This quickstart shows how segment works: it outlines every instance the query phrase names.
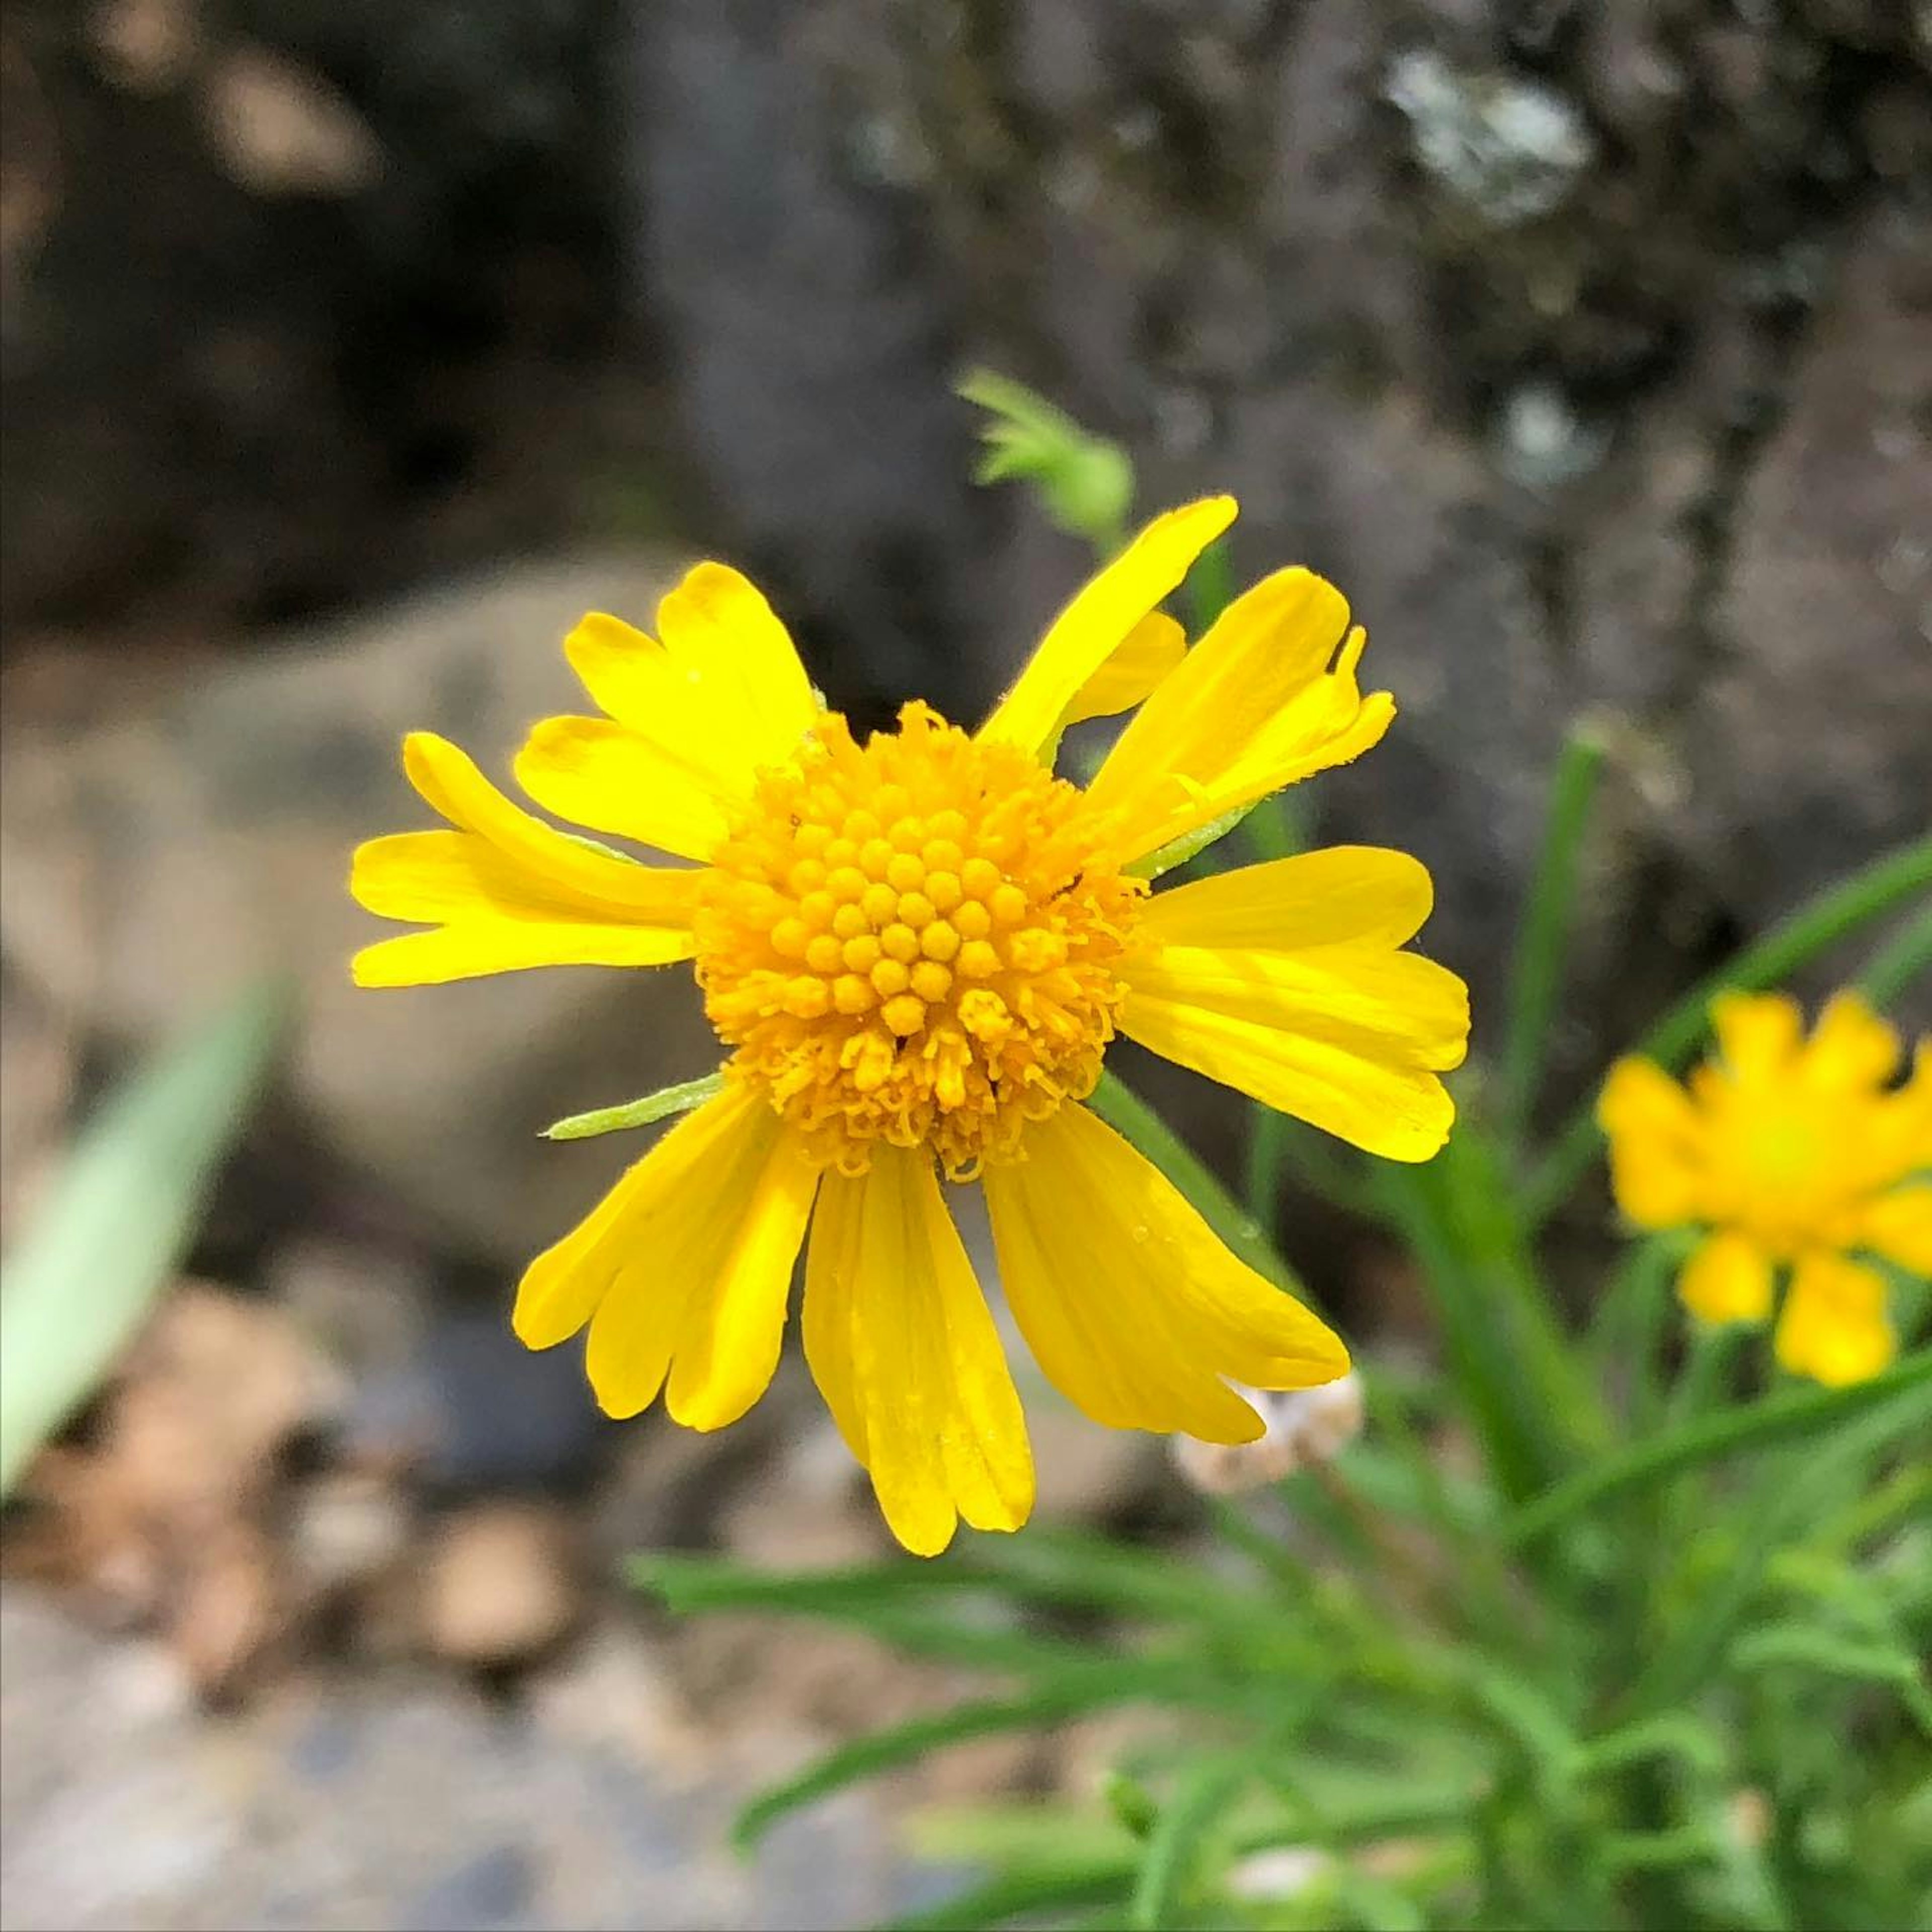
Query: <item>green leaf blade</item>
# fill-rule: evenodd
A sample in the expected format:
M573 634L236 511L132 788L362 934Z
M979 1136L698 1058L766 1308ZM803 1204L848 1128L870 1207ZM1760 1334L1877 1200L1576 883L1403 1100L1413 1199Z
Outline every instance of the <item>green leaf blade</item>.
M9 1259L0 1294L0 1496L9 1492L39 1447L86 1401L121 1352L180 1263L208 1181L238 1132L266 1076L283 1031L287 1000L279 985L254 988L202 1026L152 1059L115 1091L82 1132L50 1198Z

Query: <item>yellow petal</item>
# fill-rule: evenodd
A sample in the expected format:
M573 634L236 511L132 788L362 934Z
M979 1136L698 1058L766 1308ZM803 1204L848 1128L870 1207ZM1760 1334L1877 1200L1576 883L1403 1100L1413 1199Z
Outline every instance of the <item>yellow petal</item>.
M748 774L759 764L778 763L790 757L818 713L817 703L791 639L763 596L740 574L718 562L697 564L660 603L657 615L661 643L607 615L588 615L566 643L566 654L594 700L610 718L722 775Z
M716 1429L737 1419L764 1391L778 1360L790 1272L803 1235L818 1177L782 1124L754 1090L736 1085L681 1120L627 1172L584 1223L530 1264L519 1288L513 1326L529 1346L549 1347L590 1323L586 1368L601 1406L614 1416L629 1416L650 1406L669 1376L668 1406L675 1420L697 1430Z
M1676 1226L1695 1218L1704 1178L1702 1120L1685 1090L1653 1062L1634 1057L1619 1060L1611 1070L1598 1102L1597 1118L1608 1140L1612 1191L1621 1212L1640 1226L1656 1229Z
M1145 527L1121 554L1089 582L1050 626L1020 676L982 728L981 737L1036 752L1055 735L1064 714L1088 682L1154 608L1182 582L1198 556L1234 521L1238 507L1232 497L1218 496L1166 512Z
M988 1168L984 1180L1006 1299L1042 1370L1066 1396L1095 1420L1111 1426L1182 1432L1216 1443L1254 1442L1264 1432L1263 1419L1227 1383L1270 1390L1317 1386L1348 1372L1345 1346L1317 1316L1236 1259L1166 1178L1087 1108L1070 1104L1028 1130L1024 1161Z
M749 802L751 772L740 759L728 783L706 764L666 741L672 734L663 728L650 735L608 719L557 716L535 726L514 762L518 782L541 806L562 818L681 856L707 860L725 836L733 814ZM687 750L698 743L695 727L687 724L683 743Z
M1158 610L1142 620L1076 695L1060 721L1061 728L1090 718L1113 716L1130 710L1144 700L1156 685L1180 663L1187 652L1184 627Z
M1420 956L1372 943L1341 943L1291 952L1156 944L1131 954L1122 970L1129 992L1118 1021L1122 1031L1154 1051L1382 1156L1414 1162L1429 1159L1447 1139L1454 1105L1437 1075L1460 1064L1466 1048L1469 1017L1466 988L1453 972Z
M1163 944L1286 952L1350 943L1397 947L1420 931L1432 906L1432 887L1426 868L1408 854L1379 848L1337 846L1232 870L1157 893L1144 908L1139 930Z
M425 984L545 964L656 965L691 956L694 943L690 925L700 874L640 865L587 848L524 812L495 789L460 749L428 734L416 734L405 741L405 770L420 794L458 829L394 835L365 842L354 855L350 890L359 904L381 916L440 928L376 944L358 953L351 968L357 983L369 987Z
M1860 1244L1917 1274L1932 1278L1932 1184L1921 1183L1899 1186L1873 1202L1864 1211Z
M1889 1365L1896 1353L1896 1336L1886 1316L1885 1280L1872 1269L1836 1256L1813 1252L1799 1258L1774 1337L1776 1356L1784 1368L1831 1387L1841 1387L1870 1378Z
M1843 992L1834 996L1825 1006L1802 1054L1803 1077L1816 1087L1838 1094L1868 1091L1882 1086L1892 1076L1900 1060L1900 1042L1896 1030L1875 1013L1856 992Z
M1802 1045L1802 1016L1797 1003L1785 994L1729 992L1717 995L1711 1002L1710 1015L1724 1066L1737 1084L1748 1086L1777 1081L1786 1076Z
M1348 627L1348 605L1334 586L1303 568L1277 572L1234 601L1173 673L1153 692L1121 735L1090 789L1095 805L1118 813L1121 848L1137 857L1312 773L1349 760L1379 740L1394 712L1388 693L1362 698L1355 676L1365 634Z
M1710 1324L1762 1321L1770 1312L1772 1296L1772 1264L1768 1257L1742 1234L1725 1232L1712 1234L1696 1248L1678 1275L1678 1291L1686 1307L1700 1320Z
M808 1362L848 1445L870 1474L883 1514L899 1541L916 1555L934 1555L948 1546L960 1516L980 1529L1014 1530L1025 1521L1034 1502L1034 1472L1022 1412L994 1324L942 1198L929 1154L880 1144L862 1178L828 1174L822 1187L808 1253L803 1331Z

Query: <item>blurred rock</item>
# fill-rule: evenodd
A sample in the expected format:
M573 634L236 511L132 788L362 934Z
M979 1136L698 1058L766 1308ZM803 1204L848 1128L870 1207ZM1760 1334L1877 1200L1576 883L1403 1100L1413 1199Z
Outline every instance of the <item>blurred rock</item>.
M346 962L356 947L393 930L353 906L344 889L350 850L361 838L432 822L400 774L398 747L406 730L432 727L463 742L506 782L508 761L530 722L581 700L557 648L565 631L592 605L649 619L675 567L668 559L610 557L524 566L341 624L288 634L248 660L210 666L190 684L88 731L36 732L25 718L6 738L0 800L0 952L34 984L60 989L99 1031L142 1040L172 1030L256 973L280 970L300 985L304 1022L290 1078L295 1098L333 1145L454 1246L519 1262L563 1233L641 1148L634 1136L557 1147L537 1137L553 1118L691 1076L716 1058L688 974L558 969L430 989L366 993L350 986Z
M866 1477L854 1463L835 1425L822 1411L794 1432L780 1453L753 1473L719 1512L717 1534L724 1548L754 1570L772 1571L830 1569L878 1559L893 1547L880 1519Z
M301 1485L290 1514L286 1537L287 1553L302 1594L320 1598L377 1580L404 1554L410 1544L411 1523L409 1507L394 1480L388 1474L350 1470L329 1472Z
M970 710L987 698L1085 568L1076 547L1040 536L1015 496L996 501L1000 526L957 521L956 434L931 412L962 355L1009 367L1135 450L1150 506L1224 487L1240 495L1240 573L1304 560L1346 588L1402 715L1375 756L1313 788L1322 834L1411 845L1436 872L1438 910L1424 943L1474 982L1479 1040L1492 1015L1562 731L1574 716L1616 713L1621 724L1576 958L1578 1026L1559 1058L1579 1069L1654 1012L1660 995L1815 883L1924 826L1923 650L1904 506L1932 494L1922 438L1924 317L1900 277L1928 250L1912 162L1932 122L1932 68L1910 10L1838 0L1743 17L1728 6L1307 4L1178 10L1165 0L1078 0L967 19L934 0L736 14L692 3L647 8L633 27L643 182L635 250L688 372L680 398L718 515L746 530L821 623L886 636L868 595L878 568L851 532L905 530L913 502L943 550L921 579L934 638L950 637L962 602L951 546L976 540L962 656L934 669L945 701ZM785 494L755 452L811 447L814 489ZM856 454L827 425L888 423ZM1777 773L1808 775L1776 801Z
M319 1926L380 1925L434 1932L562 1932L568 1927L781 1928L868 1924L898 1916L916 1895L917 1882L892 1851L886 1815L875 1792L851 1791L776 1833L749 1864L723 1850L729 1817L752 1790L794 1762L741 1734L742 1756L713 1725L667 1741L651 1725L612 1723L593 1736L545 1694L527 1714L418 1671L395 1669L354 1683L296 1684L280 1696L214 1722L194 1712L178 1674L151 1652L89 1636L39 1594L12 1585L0 1594L0 1877L9 1924L101 1932L128 1925L257 1926L275 1932ZM626 1694L608 1674L598 1681L615 1700Z
M80 1440L46 1449L26 1472L22 1493L35 1507L7 1546L10 1568L68 1583L108 1621L160 1632L196 1688L208 1694L229 1690L290 1625L299 1606L270 1532L286 1446L328 1417L340 1395L332 1374L277 1310L191 1282L167 1299L128 1352Z
M597 501L614 436L615 386L590 376L619 340L613 238L618 165L603 122L610 20L592 0L430 0L400 10L380 0L22 0L9 7L4 50L8 176L0 255L5 436L0 446L0 613L10 646L25 628L132 617L205 632L326 608L556 536Z
M0 1232L10 1238L31 1211L56 1165L76 1078L78 1042L72 1025L46 991L28 985L0 964L0 1060L4 1060L7 1076L0 1086Z
M422 1635L431 1653L467 1666L500 1666L526 1660L555 1644L578 1615L580 1595L572 1526L556 1506L498 1503L475 1505L438 1523L425 1552L421 1581Z
M263 1286L267 1298L284 1310L312 1342L343 1369L355 1391L374 1376L399 1372L418 1348L428 1322L433 1283L427 1268L390 1249L328 1237L301 1237L278 1248L268 1262Z
M1932 825L1932 215L1874 218L1850 257L1840 286L1796 368L1789 408L1738 499L1735 550L1719 614L1725 648L1686 722L1685 739L1699 747L1689 826L1701 857L1723 877L1730 901L1750 926L1765 924L1835 877L1849 854L1868 853ZM1918 1015L1932 1022L1932 986L1918 989Z

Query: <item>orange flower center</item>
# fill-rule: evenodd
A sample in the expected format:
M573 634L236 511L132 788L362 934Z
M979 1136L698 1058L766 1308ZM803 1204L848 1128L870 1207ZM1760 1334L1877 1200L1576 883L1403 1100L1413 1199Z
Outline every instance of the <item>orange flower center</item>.
M874 1142L931 1147L954 1179L1014 1155L1024 1124L1093 1090L1124 991L1114 973L1144 886L1124 874L1083 795L1013 747L980 744L918 703L901 712L898 731L856 744L842 716L824 716L794 765L761 774L753 808L715 856L698 919L698 974L711 1022L734 1054L737 1076L759 1082L818 1160L850 1174L866 1171Z

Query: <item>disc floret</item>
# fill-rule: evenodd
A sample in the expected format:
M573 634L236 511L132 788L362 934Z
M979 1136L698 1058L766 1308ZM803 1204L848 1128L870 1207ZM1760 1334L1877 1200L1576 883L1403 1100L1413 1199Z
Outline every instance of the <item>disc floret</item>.
M734 1074L759 1083L819 1161L851 1174L866 1171L875 1142L931 1148L953 1179L1015 1155L1024 1126L1093 1090L1125 989L1115 973L1144 889L1108 848L1106 824L1075 789L1016 748L977 742L916 702L901 711L898 730L857 744L842 716L824 716L794 764L760 775L752 808L716 855L698 921L698 974L712 1025L735 1052Z

